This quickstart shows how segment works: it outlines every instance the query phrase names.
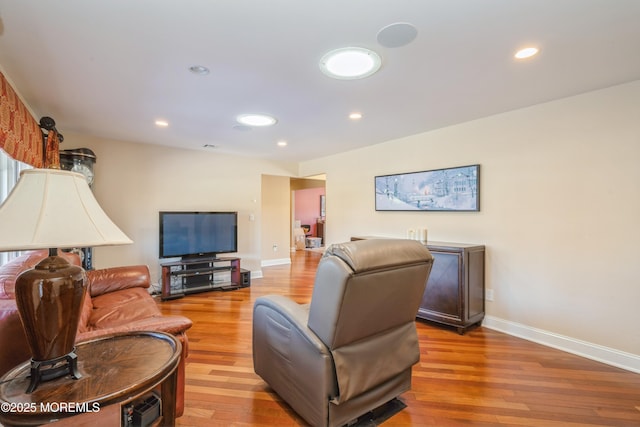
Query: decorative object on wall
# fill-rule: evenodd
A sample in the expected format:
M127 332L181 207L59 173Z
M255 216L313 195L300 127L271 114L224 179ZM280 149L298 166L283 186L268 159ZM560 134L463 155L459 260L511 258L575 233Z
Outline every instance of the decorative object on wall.
M375 211L480 211L479 190L480 186L479 173L480 165L465 166L400 174L379 176L375 176Z
M61 169L77 172L83 174L87 180L89 187L92 187L94 180L94 165L97 159L95 153L91 150L87 148L79 148L60 151L60 165Z
M324 195L320 195L320 217L323 218L326 216L326 196Z

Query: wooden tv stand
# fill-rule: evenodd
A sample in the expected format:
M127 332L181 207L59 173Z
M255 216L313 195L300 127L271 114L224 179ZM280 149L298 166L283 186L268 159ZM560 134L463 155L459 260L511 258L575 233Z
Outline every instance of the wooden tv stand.
M162 300L180 298L187 294L217 290L230 290L248 286L248 282L241 277L249 272L241 271L240 264L240 258L232 257L208 257L188 259L161 264L162 270Z

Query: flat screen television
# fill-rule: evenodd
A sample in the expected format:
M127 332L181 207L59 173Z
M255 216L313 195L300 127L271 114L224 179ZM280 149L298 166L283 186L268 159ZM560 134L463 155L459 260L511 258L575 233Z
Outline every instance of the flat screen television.
M204 257L214 257L218 254L237 252L237 212L176 212L160 211L159 216L159 258L166 258L180 257L186 259Z

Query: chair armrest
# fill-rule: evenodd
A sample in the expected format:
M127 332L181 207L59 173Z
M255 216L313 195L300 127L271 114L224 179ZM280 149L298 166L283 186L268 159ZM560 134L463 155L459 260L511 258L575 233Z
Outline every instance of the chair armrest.
M175 335L185 334L188 329L192 327L192 321L186 317L178 316L163 315L141 319L137 319L123 324L82 332L77 334L76 341L78 342L90 340L99 337L109 335L113 333L149 331L156 331L169 333Z
M90 270L86 271L90 294L93 297L119 290L137 287L148 288L150 285L150 274L147 265L137 265L131 266L116 267L94 270Z
M254 370L260 376L286 401L292 406L295 411L312 424L320 424L319 420L327 420L327 402L338 394L332 357L326 345L307 327L308 313L308 305L300 305L281 295L271 295L257 298L254 305L253 330L253 352Z
M309 315L309 306L299 304L292 300L282 295L268 295L256 299L254 307L254 313L259 310L259 307L264 307L280 314L288 322L289 326L296 329L305 340L320 354L325 354L329 355L330 353L325 344L319 339L315 333L308 328L307 323ZM255 329L255 321L254 323L254 331Z

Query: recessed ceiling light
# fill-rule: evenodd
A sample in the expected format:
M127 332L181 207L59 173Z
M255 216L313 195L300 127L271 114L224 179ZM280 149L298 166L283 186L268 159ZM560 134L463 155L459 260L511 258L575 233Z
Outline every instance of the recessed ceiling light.
M353 47L348 47L331 51L324 55L320 62L320 67L323 73L333 78L342 79L358 79L370 76L380 69L381 63L381 58L377 53L365 48Z
M244 114L237 116L236 120L240 123L245 125L257 127L271 126L277 123L277 120L273 117L268 115L260 114Z
M287 142L283 140L279 141L278 140L277 144L279 147L283 147L287 146Z
M358 112L354 112L349 115L349 118L353 120L358 120L362 118L362 114Z
M524 59L529 58L535 55L539 52L539 49L535 47L527 47L516 52L514 56L515 58L520 59Z
M203 146L204 148L208 148L212 149L217 148L216 145L210 144L204 144Z
M418 31L416 27L411 24L404 22L399 22L388 25L380 30L377 35L378 43L387 48L395 48L404 46L412 42L416 38Z
M156 126L161 127L168 127L169 123L167 121L163 120L156 120L155 122Z
M209 74L210 70L207 67L199 65L196 65L189 67L189 71L195 74L200 75L205 75Z

